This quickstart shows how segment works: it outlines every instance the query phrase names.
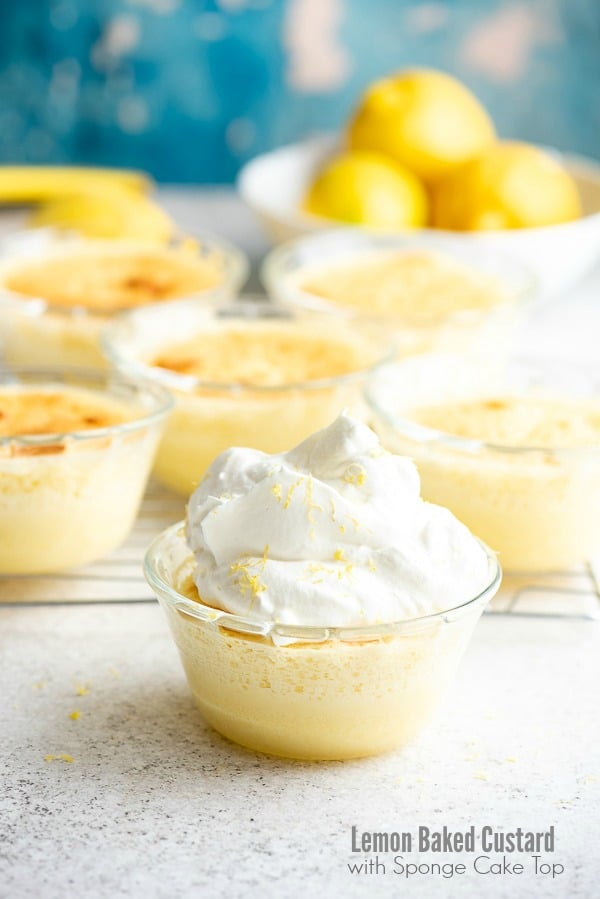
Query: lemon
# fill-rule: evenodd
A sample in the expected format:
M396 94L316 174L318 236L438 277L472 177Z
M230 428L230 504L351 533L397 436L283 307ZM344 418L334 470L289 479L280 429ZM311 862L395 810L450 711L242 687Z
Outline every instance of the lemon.
M147 193L152 185L150 177L144 173L136 170L62 166L22 166L0 165L0 204L20 204L50 201L63 195L95 188L101 189L116 186L138 193Z
M495 131L492 121L483 107L472 93L456 79L442 72L424 69L415 69L401 72L374 83L366 92L349 126L348 138L350 147L354 149L378 151L406 166L427 183L431 183L457 166L478 155L495 140Z
M432 193L433 223L436 227L457 230L479 230L510 229L545 226L573 220L581 216L581 206L576 184L562 165L549 154L531 145L515 142L500 142L476 160L472 161L436 185Z
M48 226L74 230L90 238L124 238L150 240L158 243L167 242L174 232L174 224L168 215L150 198L117 185L91 186L84 192L61 195L41 205L31 214L30 223L33 227Z
M327 163L312 184L305 199L304 208L313 214L346 222L393 230L425 225L428 214L428 199L424 188L418 179L409 171L378 154L366 152L348 152L335 157Z

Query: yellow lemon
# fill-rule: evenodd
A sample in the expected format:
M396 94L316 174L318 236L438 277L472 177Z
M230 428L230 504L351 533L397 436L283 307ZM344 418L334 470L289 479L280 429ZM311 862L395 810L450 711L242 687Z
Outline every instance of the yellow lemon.
M71 229L91 238L125 238L149 240L159 243L168 241L174 232L174 224L165 211L149 198L117 185L96 186L83 192L63 195L41 205L32 214L30 224L35 227L46 226Z
M21 166L1 165L0 170L0 204L20 204L50 201L63 195L87 190L95 187L111 189L114 185L139 193L147 193L153 185L150 177L144 173L134 170L62 166Z
M410 171L375 153L359 152L348 152L335 157L327 163L312 184L305 199L304 208L312 214L345 222L392 230L423 226L428 217L428 199L424 188L420 182Z
M404 71L374 83L366 92L349 126L348 139L351 148L381 152L409 168L427 183L431 183L457 166L478 155L495 140L495 131L492 121L481 104L467 88L451 76L435 70L417 69Z
M580 198L574 181L559 162L547 153L533 146L516 142L502 142L497 144L478 159L469 163L437 184L432 193L433 223L436 227L454 230L486 230L537 227L570 221L581 216Z

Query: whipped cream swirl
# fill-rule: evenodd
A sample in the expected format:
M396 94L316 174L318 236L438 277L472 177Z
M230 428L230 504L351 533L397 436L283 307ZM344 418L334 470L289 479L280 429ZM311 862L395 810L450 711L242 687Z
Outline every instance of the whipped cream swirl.
M479 595L491 581L487 553L464 526L446 509L421 500L418 471L410 460L384 451L371 428L343 414L329 427L314 434L288 453L271 455L249 448L232 448L218 456L190 500L187 513L187 539L196 561L194 579L201 599L209 605L259 621L302 626L357 626L409 619L456 606Z

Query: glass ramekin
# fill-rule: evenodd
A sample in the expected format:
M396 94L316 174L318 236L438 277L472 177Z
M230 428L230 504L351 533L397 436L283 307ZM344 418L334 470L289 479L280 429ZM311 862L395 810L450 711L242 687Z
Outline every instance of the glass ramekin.
M424 499L446 506L478 536L498 552L505 572L536 572L563 570L590 560L600 552L600 434L598 444L569 448L496 445L483 439L469 439L423 426L411 418L411 411L423 406L532 392L549 398L554 396L590 400L600 409L600 371L581 366L540 360L513 360L504 367L490 367L488 359L434 356L416 357L394 366L369 386L366 397L372 411L371 423L389 450L413 457L419 471Z
M412 740L430 719L444 697L482 611L499 587L502 574L495 555L488 551L489 583L478 597L468 597L457 607L424 617L385 624L350 628L300 627L260 622L223 612L192 599L194 561L185 539L182 521L162 533L151 545L145 558L145 575L165 611L196 704L207 721L221 734L248 748L279 756L317 760L353 758L387 752Z
M334 331L336 341L348 339L350 345L360 345L369 357L369 365L344 375L301 383L285 383L280 386L263 386L250 383L209 382L145 364L144 360L180 341L206 334L208 340L214 328L242 322L251 341L256 328L256 339L260 339L260 328L271 323L282 323L287 327L332 334L330 315L304 310L290 310L263 299L244 297L233 303L211 308L193 301L182 301L167 308L157 306L127 313L105 332L103 340L104 351L113 364L126 374L148 378L169 388L175 397L176 403L157 454L154 474L167 486L185 495L191 493L214 458L230 446L248 446L272 453L284 451L295 445L315 431L329 425L345 408L360 416L365 383L377 368L393 356L393 346L379 325L358 327L354 322L339 322Z
M533 275L518 261L480 246L466 246L463 240L440 234L389 235L367 232L363 229L344 228L320 233L280 245L266 257L261 270L261 277L269 293L281 302L326 311L338 316L365 315L365 311L351 304L343 305L304 290L298 286L299 277L309 271L341 265L346 262L354 266L360 258L371 258L378 253L387 254L391 251L414 251L441 254L475 273L499 282L507 300L482 309L456 310L436 319L420 316L416 308L414 316L371 314L384 321L388 329L393 330L399 354L403 356L427 352L462 352L487 353L495 355L507 354L516 329L522 320L523 308L534 296L536 284Z
M0 436L0 575L18 575L51 572L83 565L108 554L126 538L135 519L165 419L173 402L167 391L156 385L134 381L112 374L85 370L31 369L0 370L0 388L18 386L26 388L75 388L96 394L132 409L132 420L111 426L49 435Z
M66 232L48 228L11 234L0 242L0 350L6 362L12 365L44 365L106 368L106 362L100 350L99 335L108 322L115 317L114 313L104 314L88 310L84 305L67 308L49 303L42 296L35 298L3 287L3 279L8 271L28 259L41 259L92 244L94 247L124 245L139 249L165 249L165 245L157 245L146 241L92 240ZM239 250L219 238L200 235L191 237L174 238L166 247L177 249L193 241L200 257L213 260L222 272L222 281L214 287L198 292L195 296L205 301L216 302L236 295L246 279L249 267L247 257ZM148 303L157 302L155 298L149 297ZM161 300L166 304L173 300Z

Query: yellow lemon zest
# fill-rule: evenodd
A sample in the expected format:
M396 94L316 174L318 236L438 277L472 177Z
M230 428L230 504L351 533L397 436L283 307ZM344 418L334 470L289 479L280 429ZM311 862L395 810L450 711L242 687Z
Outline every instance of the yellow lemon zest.
M303 479L301 476L297 481L288 488L286 499L284 503L284 509L289 508L294 493L298 486L302 483Z
M342 480L347 483L357 486L362 486L366 480L366 473L363 467L357 463L352 463L345 472Z

